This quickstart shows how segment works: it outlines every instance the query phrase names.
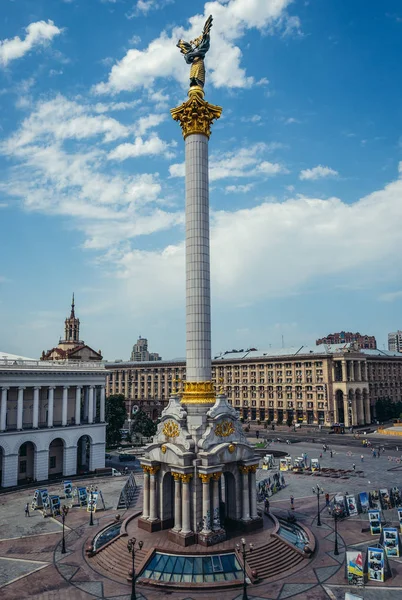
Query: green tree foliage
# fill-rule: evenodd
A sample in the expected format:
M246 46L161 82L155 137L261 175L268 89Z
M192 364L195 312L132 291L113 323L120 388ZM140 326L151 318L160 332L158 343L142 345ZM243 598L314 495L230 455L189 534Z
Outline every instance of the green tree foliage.
M388 397L384 398L379 398L375 403L377 419L382 422L395 418L399 418L402 411L402 402L393 402L391 398Z
M107 424L106 429L106 442L107 446L120 443L121 439L120 429L122 428L126 419L127 415L125 400L124 395L120 394L112 395L106 398L105 411L105 416Z
M289 415L288 415L286 423L288 427L291 427L293 423L293 418Z
M132 435L137 436L151 437L156 434L157 428L157 424L153 421L147 415L144 411L139 409L132 419Z

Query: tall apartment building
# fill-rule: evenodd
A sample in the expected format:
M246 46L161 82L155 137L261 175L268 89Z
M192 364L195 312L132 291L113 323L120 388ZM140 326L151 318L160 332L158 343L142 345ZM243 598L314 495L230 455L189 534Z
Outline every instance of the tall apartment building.
M388 334L388 350L392 352L396 352L401 353L402 351L402 331L398 330L399 331L393 332Z
M329 344L329 345L340 344L349 344L354 343L358 349L377 349L377 344L376 340L374 336L363 335L358 332L355 333L342 331L337 333L329 334L326 337L316 340L316 345Z
M162 359L158 353L150 353L148 350L148 340L139 336L137 343L133 347L130 358L131 361L136 361L140 362L149 361L158 361Z
M375 413L374 406L377 399L389 397L395 401L402 400L402 355L376 350L356 350L353 344L352 345L302 347L296 351L261 352L257 351L227 353L212 361L212 375L217 390L223 388L231 404L240 412L244 419L280 422L285 422L289 417L300 423L329 425L338 422L349 426L370 423ZM186 376L184 360L164 361L156 363L110 363L106 365L108 371L107 386L108 394L122 393L127 399L127 412L134 405L140 406L154 419L166 405L171 392L181 388Z

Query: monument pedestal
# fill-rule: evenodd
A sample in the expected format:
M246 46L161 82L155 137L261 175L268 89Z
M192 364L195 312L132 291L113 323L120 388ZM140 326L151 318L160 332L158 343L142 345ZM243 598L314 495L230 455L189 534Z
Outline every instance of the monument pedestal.
M198 533L198 544L205 546L211 546L222 542L226 540L226 532L223 528L218 530L213 531L206 533L201 533L203 532Z
M168 539L173 542L180 546L185 547L192 545L196 543L196 536L193 531L186 534L172 530L169 530L168 535Z
M139 528L151 533L162 530L161 529L161 522L159 519L152 521L151 520L140 517L138 520L138 526Z

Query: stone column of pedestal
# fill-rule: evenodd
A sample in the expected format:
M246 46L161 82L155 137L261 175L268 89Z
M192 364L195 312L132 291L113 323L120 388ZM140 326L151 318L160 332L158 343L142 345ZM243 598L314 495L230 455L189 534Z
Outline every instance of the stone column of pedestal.
M33 404L33 427L34 429L38 429L39 423L39 396L41 387L37 386L34 387Z
M149 518L149 497L150 485L149 466L142 465L144 475L143 484L143 507L142 518L147 519Z
M347 367L346 360L342 360L341 362L342 368L342 381L346 382L348 380L347 377Z
M82 386L76 386L75 408L75 423L76 425L80 425L81 421L81 396Z
M256 470L258 465L253 465L249 467L250 473L250 479L249 483L250 487L250 506L251 518L254 519L258 518L257 507L257 500L256 477Z
M218 472L213 474L213 496L212 519L212 526L213 530L218 530L221 528L220 519L220 509L219 492L220 480L222 473Z
M190 520L191 515L190 512L190 483L192 476L191 474L185 474L181 475L182 485L182 528L181 533L186 534L191 533Z
M175 472L171 472L174 479L174 511L174 525L173 529L178 532L182 529L182 500L181 479L181 475Z
M247 466L239 466L239 469L242 475L242 521L250 521L250 513L249 490L249 475L248 477L249 469Z
M202 481L202 514L203 524L202 533L211 533L211 516L210 493L210 482L212 475L210 474L198 474Z
M8 394L9 387L2 387L1 390L1 396L0 417L0 431L5 431L6 429L7 402Z
M105 387L103 384L100 389L100 421L101 423L105 422Z
M358 381L362 381L362 363L359 359L359 361L357 361L357 379Z
M94 405L94 386L89 386L88 401L88 423L91 424L93 423Z
M25 387L22 386L18 388L17 413L17 430L22 430L23 428L23 407L24 393Z
M97 401L98 393L98 389L95 385L94 389L93 400L93 416L94 422L96 422L97 412Z
M63 386L62 403L62 426L66 426L67 424L67 418L68 398L68 394L69 386Z
M156 478L159 467L158 466L154 467L149 467L150 479L150 502L149 521L155 521L158 519L157 500L157 491Z
M47 425L49 428L53 427L54 402L54 393L55 387L49 387L48 390L48 420Z

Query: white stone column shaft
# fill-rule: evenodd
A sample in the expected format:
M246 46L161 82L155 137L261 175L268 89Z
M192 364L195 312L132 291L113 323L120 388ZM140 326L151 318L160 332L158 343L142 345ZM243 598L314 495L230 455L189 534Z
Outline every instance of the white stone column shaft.
M210 494L210 483L211 475L205 475L201 476L202 482L202 503L203 515L202 513L203 521L203 532L208 534L211 530L211 517Z
M38 481L43 481L48 479L49 473L49 448L42 450L35 450L34 471L34 478Z
M158 517L157 514L157 494L156 477L156 473L151 472L150 475L150 512L149 521L156 521Z
M23 428L23 405L24 393L25 387L22 386L18 388L17 413L17 430L22 430Z
M257 500L256 477L256 472L255 470L251 470L250 475L250 483L249 481L250 489L250 496L251 518L255 520L258 516L257 509Z
M96 387L94 387L93 402L93 418L95 422L97 415L97 402L98 388Z
M175 500L174 513L174 530L179 532L182 528L182 521L181 523L182 515L182 498L181 479L179 474L175 473L174 476L174 484L175 488L174 495Z
M349 362L349 369L350 381L353 382L354 382L355 379L354 374L354 362L355 361L351 360Z
M87 420L88 418L88 412L89 408L88 404L89 404L88 400L89 394L89 386L84 386L84 401L83 412L84 420Z
M142 517L146 519L149 518L149 506L150 494L149 496L150 488L150 477L149 472L148 470L144 470L143 489L143 508Z
M208 137L202 134L190 134L185 141L186 197L186 381L211 381L211 329L210 306L210 268L209 245L209 191L208 168Z
M7 405L8 393L9 387L2 387L1 394L0 418L0 431L5 431L6 429L6 425Z
M81 421L81 394L82 386L78 386L76 387L75 408L75 423L76 425L80 425Z
M191 532L190 521L190 477L187 475L183 475L182 478L182 529L180 533L187 534Z
M243 467L242 476L242 518L245 522L250 520L250 514L249 491L249 484L248 469Z
M105 422L105 387L103 384L100 389L100 422Z
M62 403L62 426L66 426L67 424L67 419L68 399L68 394L69 386L64 386L63 388Z
M89 388L88 401L88 423L91 424L93 423L93 419L94 399L94 386L90 386Z
M49 387L48 394L48 427L53 427L53 423L54 403L54 387Z
M40 387L36 386L35 388L34 386L33 405L33 429L37 429L39 425L39 399Z
M213 496L212 519L212 529L216 530L220 529L220 510L219 495L220 477L221 473L216 473L213 477Z

